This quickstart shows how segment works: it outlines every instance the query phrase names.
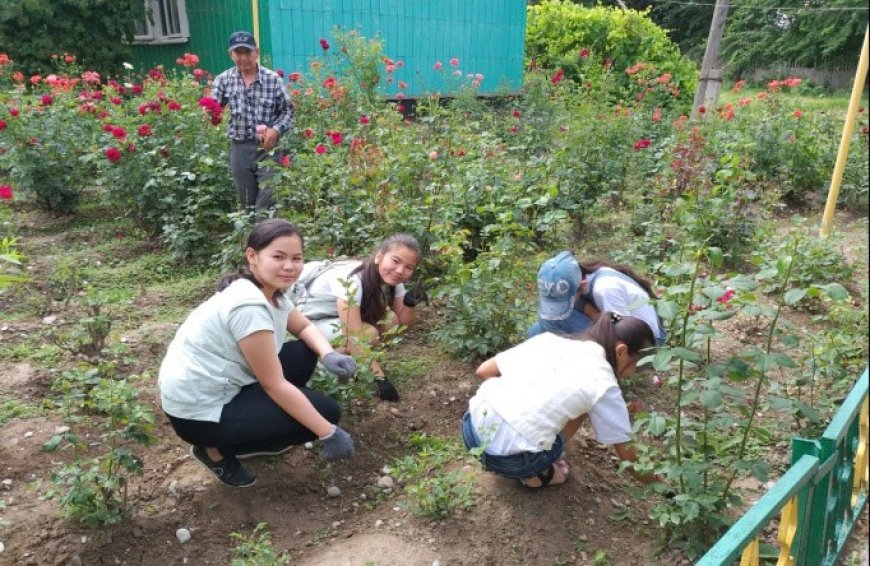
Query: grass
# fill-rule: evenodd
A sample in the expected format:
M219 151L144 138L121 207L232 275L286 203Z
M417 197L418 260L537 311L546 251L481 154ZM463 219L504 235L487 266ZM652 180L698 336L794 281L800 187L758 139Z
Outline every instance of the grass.
M845 116L851 95L851 90L838 90L834 92L826 92L820 89L816 93L811 88L803 89L799 87L795 89L786 89L781 93L782 102L785 107L792 107L807 112L821 112L825 113L840 112ZM758 93L767 91L764 86L752 86L748 85L742 88L739 93L735 93L730 90L734 83L725 84L720 94L719 104L737 104L742 98L757 98ZM861 98L860 106L868 109L868 97L866 89Z
M0 426L14 418L29 418L43 414L43 410L38 405L28 402L24 402L9 395L5 394L0 394Z

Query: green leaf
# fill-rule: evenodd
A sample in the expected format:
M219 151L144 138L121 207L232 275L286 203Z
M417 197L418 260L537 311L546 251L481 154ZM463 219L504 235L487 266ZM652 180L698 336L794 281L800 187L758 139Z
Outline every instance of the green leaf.
M841 300L845 299L850 295L844 286L838 283L831 283L820 286L826 293L830 299L835 300Z
M712 300L715 300L722 296L727 290L726 287L716 285L714 286L705 287L702 291L702 294Z
M663 320L673 320L679 315L679 306L675 301L663 300L656 303L656 311Z
M665 418L661 416L655 416L651 418L650 417L647 427L648 430L651 435L656 437L661 435L665 432L667 427Z
M712 266L718 267L722 265L724 261L724 255L722 249L718 247L710 247L707 251L707 255L710 262Z
M63 435L53 435L48 441L43 444L42 449L45 452L51 452L57 449L60 443L63 439Z
M804 288L794 288L786 292L784 296L784 300L786 304L793 305L799 302L807 295L808 289Z
M700 395L700 399L702 403L706 408L711 409L715 409L722 405L722 398L720 392L716 390L705 390Z
M820 414L814 408L799 400L795 400L793 404L798 414L808 419L812 423L819 423L821 419Z
M698 362L702 359L700 353L682 347L678 347L673 349L673 355L678 358L686 361L693 362Z
M656 353L653 360L653 368L657 371L662 371L668 368L670 363L674 356L673 351L669 348L660 348Z
M750 472L754 478L761 482L767 482L769 477L770 466L762 460L755 460L750 466Z

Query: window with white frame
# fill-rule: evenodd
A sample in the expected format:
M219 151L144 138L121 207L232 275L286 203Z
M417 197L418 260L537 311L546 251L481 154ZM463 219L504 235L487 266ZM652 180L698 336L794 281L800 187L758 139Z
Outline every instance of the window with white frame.
M142 44L163 44L188 42L189 38L189 28L184 0L144 0L145 6L145 17L137 21L134 42Z

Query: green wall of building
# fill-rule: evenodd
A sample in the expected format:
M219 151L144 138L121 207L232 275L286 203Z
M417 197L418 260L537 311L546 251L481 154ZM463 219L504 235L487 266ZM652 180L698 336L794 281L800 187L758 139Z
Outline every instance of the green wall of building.
M378 38L383 42L385 55L405 64L396 70L393 84L383 86L385 96L395 96L399 79L407 84L405 95L413 96L428 92L450 93L461 83L452 73L458 69L464 74L482 74L481 94L519 90L522 80L526 10L526 0L259 0L259 13L261 57L267 66L306 73L311 57L323 54L318 41L324 37L334 45L333 28L358 31L363 37ZM133 63L138 70L146 70L156 64L163 64L167 69L175 66L175 59L187 51L200 56L200 67L216 74L232 65L226 53L227 36L234 30L252 28L251 0L185 0L190 30L190 42L160 46L137 45ZM449 60L454 57L460 60L457 68L450 67ZM444 65L440 72L434 69L436 60Z

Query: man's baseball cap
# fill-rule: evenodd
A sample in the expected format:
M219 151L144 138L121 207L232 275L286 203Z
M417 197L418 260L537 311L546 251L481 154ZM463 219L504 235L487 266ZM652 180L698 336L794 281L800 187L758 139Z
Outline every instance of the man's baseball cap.
M256 42L254 37L250 32L244 31L236 31L231 34L229 38L229 50L232 51L238 48L247 48L252 50L257 48Z

